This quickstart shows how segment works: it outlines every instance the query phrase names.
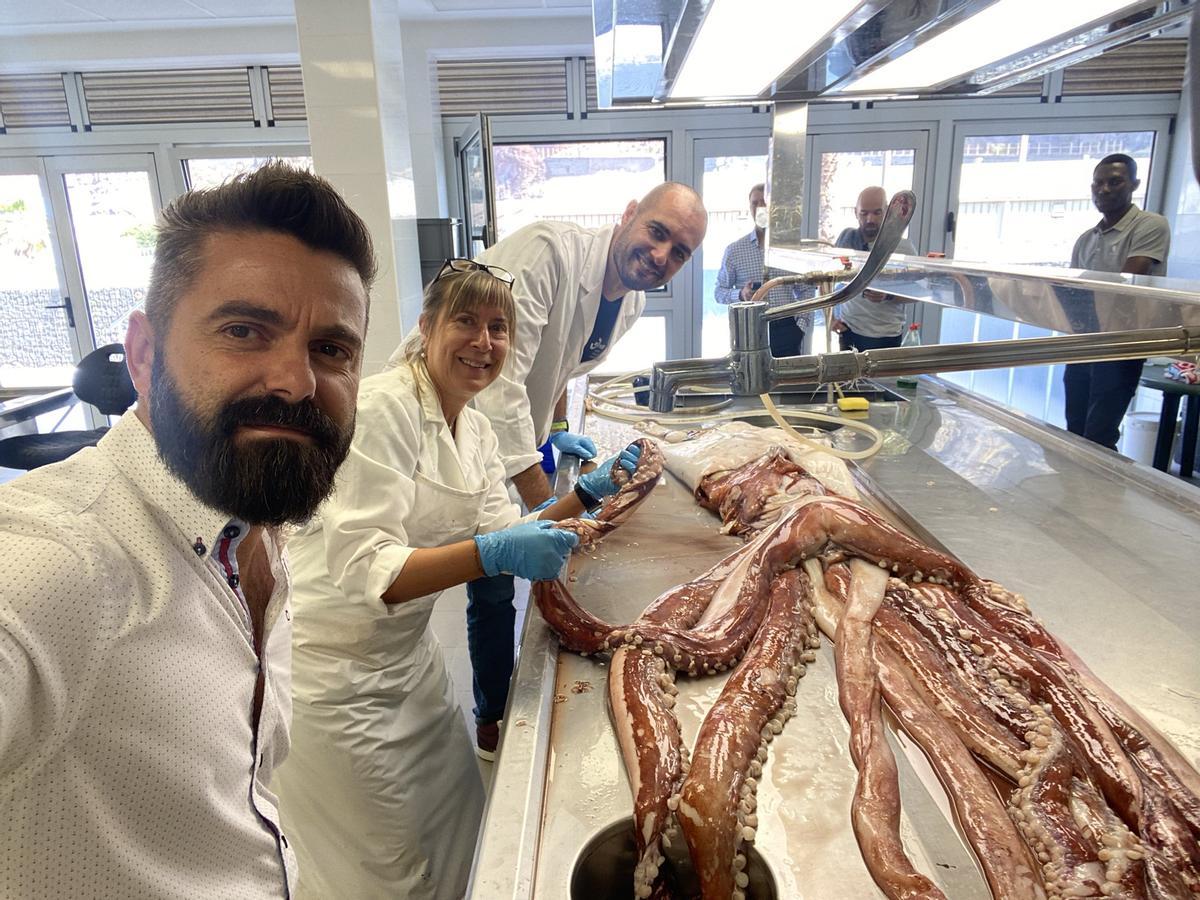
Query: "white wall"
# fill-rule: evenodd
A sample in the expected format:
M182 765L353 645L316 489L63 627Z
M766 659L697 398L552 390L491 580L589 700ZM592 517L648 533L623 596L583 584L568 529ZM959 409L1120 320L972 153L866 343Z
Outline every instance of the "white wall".
M450 214L446 191L447 180L443 152L443 137L453 138L454 133L443 135L442 121L435 104L436 59L457 58L591 55L592 28L590 16L540 19L478 19L449 22L411 21L401 23L406 89L411 131L417 210L418 217L443 217Z
M1193 170L1191 157L1194 138L1193 129L1200 125L1192 116L1188 85L1184 85L1170 157L1166 195L1163 211L1170 221L1172 242L1168 263L1168 276L1191 279L1200 279L1200 188Z
M0 72L37 72L94 71L161 68L183 68L195 66L292 65L299 62L299 46L294 22L245 24L235 28L153 28L118 31L69 31L22 35L0 34Z

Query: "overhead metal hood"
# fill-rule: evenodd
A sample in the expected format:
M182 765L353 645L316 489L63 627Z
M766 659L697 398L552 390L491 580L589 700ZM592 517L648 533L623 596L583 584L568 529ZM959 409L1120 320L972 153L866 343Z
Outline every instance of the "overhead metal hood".
M601 106L722 100L862 99L891 96L965 96L990 93L1140 40L1178 29L1181 36L1194 0L1135 0L1115 6L1105 15L976 68L930 85L897 85L884 90L862 90L855 82L933 41L975 15L1005 0L860 0L840 22L816 40L810 33L796 36L797 53L812 45L769 85L755 93L733 91L701 96L681 96L674 90L679 75L709 14L720 0L593 0L598 91ZM732 71L740 55L755 53L756 47L729 45L720 64ZM764 32L772 28L771 20L760 23ZM822 0L789 0L795 4Z

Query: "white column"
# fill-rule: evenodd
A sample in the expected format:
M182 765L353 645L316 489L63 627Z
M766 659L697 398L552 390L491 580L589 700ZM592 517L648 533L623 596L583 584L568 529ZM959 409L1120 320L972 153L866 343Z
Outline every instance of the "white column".
M396 0L294 0L311 149L316 171L334 184L370 228L381 270L372 295L371 319L363 368L364 375L378 372L419 312L421 288L409 123L403 87L400 29Z

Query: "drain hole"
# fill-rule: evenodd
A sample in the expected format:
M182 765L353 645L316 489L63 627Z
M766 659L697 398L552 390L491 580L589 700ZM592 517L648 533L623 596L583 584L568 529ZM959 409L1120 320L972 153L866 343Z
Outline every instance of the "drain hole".
M632 894L633 872L637 859L633 819L629 817L611 824L592 837L583 847L576 861L571 880L570 893L571 900L629 900ZM681 835L665 852L667 858L660 875L672 890L666 895L678 900L692 900L699 897L699 885ZM747 874L749 878L747 900L776 900L777 894L774 878L765 862L752 845L748 850Z

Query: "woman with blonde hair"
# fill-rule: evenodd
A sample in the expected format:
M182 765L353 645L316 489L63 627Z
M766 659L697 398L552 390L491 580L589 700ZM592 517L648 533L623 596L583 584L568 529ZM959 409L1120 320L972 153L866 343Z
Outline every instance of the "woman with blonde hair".
M486 418L467 404L502 371L515 327L511 274L467 260L448 260L426 291L418 334L405 349L403 364L361 381L354 441L330 499L288 545L293 573L293 719L291 752L276 777L286 836L295 847L300 865L299 896L327 898L458 898L466 889L484 797L473 749L439 646L427 625L442 589L504 571L530 580L554 578L577 541L575 534L551 528L551 520L580 515L587 499L616 492L610 473L615 463L632 471L637 456L628 449L581 479L576 493L524 518L507 493L496 440Z

